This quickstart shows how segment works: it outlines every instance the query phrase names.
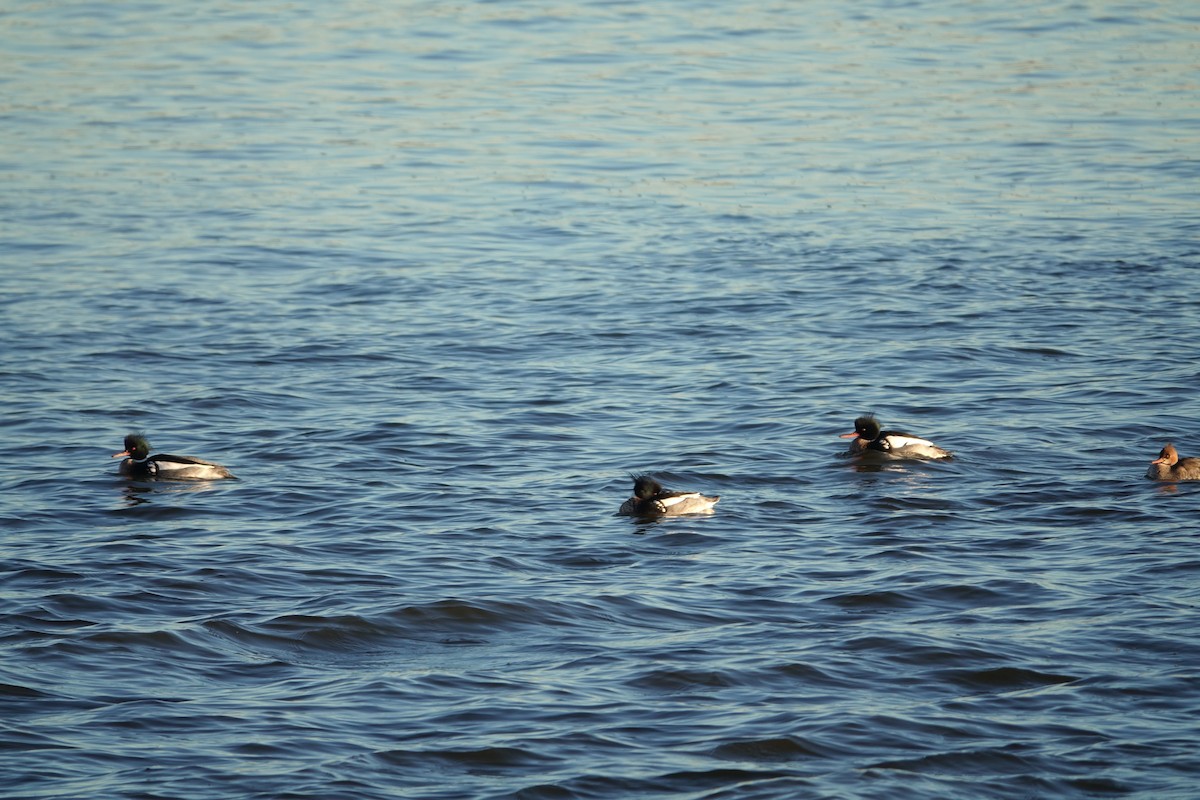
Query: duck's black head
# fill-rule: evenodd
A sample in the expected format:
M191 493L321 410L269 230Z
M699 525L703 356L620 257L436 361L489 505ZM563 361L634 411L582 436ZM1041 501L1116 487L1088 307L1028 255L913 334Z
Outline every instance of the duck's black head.
M881 431L881 427L874 414L866 414L855 419L854 423L855 431L862 439L873 440L878 437Z
M663 491L663 487L654 479L647 475L641 475L634 478L634 496L643 500L652 498L659 494Z
M141 460L146 458L150 453L150 446L144 435L140 433L130 433L124 439L125 450L121 453L116 454L114 457L121 456L127 456L135 460Z

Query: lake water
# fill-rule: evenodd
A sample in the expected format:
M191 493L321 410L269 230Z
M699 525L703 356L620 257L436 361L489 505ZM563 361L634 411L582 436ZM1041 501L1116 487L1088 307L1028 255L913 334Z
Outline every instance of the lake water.
M0 499L0 794L12 798L526 798L1196 798L1200 782L1200 484L1156 485L1143 474L1165 441L1200 456L1200 13L1193 2L529 2L170 2L10 4L0 12L0 380L4 474ZM144 430L157 451L210 457L241 479L208 484L125 482L110 459L129 430ZM865 467L840 456L854 417L873 409L887 426L926 436L957 453L954 461ZM636 473L723 496L714 515L646 522L614 516Z

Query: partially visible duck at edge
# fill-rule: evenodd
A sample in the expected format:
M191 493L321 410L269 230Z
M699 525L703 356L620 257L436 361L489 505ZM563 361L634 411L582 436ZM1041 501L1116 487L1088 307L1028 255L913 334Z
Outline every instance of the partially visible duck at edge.
M884 431L873 413L857 417L854 422L855 430L849 433L841 434L839 438L853 438L848 451L850 455L875 456L896 459L940 459L953 458L952 453L936 445L928 440L897 431Z
M1200 458L1194 457L1180 458L1176 449L1171 443L1167 443L1162 449L1157 458L1151 461L1151 465L1146 473L1146 477L1154 480L1171 481L1177 481L1200 480Z
M125 450L115 454L111 458L125 457L119 467L119 473L127 477L141 479L176 480L207 480L236 478L229 470L219 464L192 457L161 454L151 455L149 444L143 434L131 433L124 438Z
M643 517L672 516L694 514L712 513L713 507L719 500L719 496L706 496L698 492L676 491L667 490L655 479L647 475L635 476L633 495L622 504L618 514Z

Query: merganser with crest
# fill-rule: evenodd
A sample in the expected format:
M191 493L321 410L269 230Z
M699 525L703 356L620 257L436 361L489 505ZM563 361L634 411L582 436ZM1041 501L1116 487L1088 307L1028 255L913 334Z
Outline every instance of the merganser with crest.
M1167 443L1160 452L1158 458L1152 461L1145 477L1155 480L1177 481L1200 480L1200 458L1194 457L1180 458L1175 447L1171 443Z
M219 464L192 457L162 454L150 455L150 446L143 434L131 433L124 438L125 451L113 454L112 458L125 457L119 467L119 473L127 477L142 479L181 480L206 480L236 478L229 470Z
M676 491L667 490L655 479L647 475L635 476L633 495L622 504L618 513L624 515L648 517L712 513L713 507L719 500L720 496L705 496L698 492Z
M854 438L849 447L849 454L854 455L873 455L896 459L939 459L952 458L952 453L936 445L928 440L897 431L883 431L874 414L868 414L854 419L855 432L841 434L840 438Z

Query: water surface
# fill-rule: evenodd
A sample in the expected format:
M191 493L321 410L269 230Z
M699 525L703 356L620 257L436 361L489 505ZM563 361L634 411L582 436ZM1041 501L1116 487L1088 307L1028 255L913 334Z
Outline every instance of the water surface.
M681 3L133 4L20 5L1 13L0 378L5 472L0 500L0 761L12 798L387 798L1192 797L1198 778L1196 486L1149 483L1144 470L1166 440L1197 456L1198 185L1198 15L1190 3ZM956 451L955 461L864 467L839 456L855 416L866 411ZM217 459L241 479L207 484L124 482L107 457L137 428L161 451ZM641 522L613 515L639 471L723 497L710 517Z

